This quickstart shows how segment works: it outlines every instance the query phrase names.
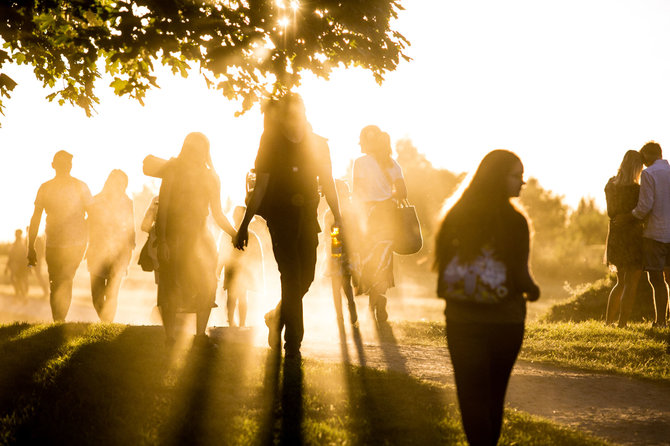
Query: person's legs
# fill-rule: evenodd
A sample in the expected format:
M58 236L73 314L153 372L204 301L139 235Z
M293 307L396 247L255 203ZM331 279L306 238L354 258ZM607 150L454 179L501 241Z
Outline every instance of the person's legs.
M173 308L168 305L160 305L159 308L164 328L166 335L166 344L170 345L174 343L176 339L176 313Z
M248 304L247 295L247 290L240 290L240 294L238 302L238 307L239 327L246 327L246 320Z
M105 297L102 312L98 314L103 322L113 322L118 306L118 296L123 276L118 273L114 273L106 280Z
M278 220L269 220L268 225L272 239L273 250L280 274L281 290L280 315L279 327L285 327L285 348L288 354L298 354L304 333L302 298L309 288L314 278L316 262L316 249L318 241L316 230L312 225L307 216L299 216L299 218L285 218Z
M10 276L10 278L14 292L15 297L20 297L20 287L17 275L16 273L12 272Z
M668 288L664 278L663 271L648 271L648 280L652 287L655 306L655 317L654 326L666 326L665 318L666 308L668 304Z
M235 291L231 286L226 290L227 298L226 305L228 322L230 327L236 326L234 316L237 301L237 297Z
M351 323L356 325L357 321L357 313L353 290L351 282L351 276L346 274L342 278L342 288L346 297L350 316Z
M490 334L488 338L491 355L491 401L490 412L492 431L491 430L490 444L497 444L500 435L503 418L504 402L507 387L512 370L522 344L524 332L524 324L505 324L493 325L492 323Z
M609 325L614 323L619 313L620 305L621 300L624 289L624 269L617 270L616 278L616 282L614 286L610 292L607 305L606 316L606 324Z
M652 287L655 310L655 317L654 326L666 326L666 318L665 314L668 303L668 290L663 271L666 267L666 260L668 256L670 248L670 244L663 243L647 238L643 238L643 256L645 269L648 273L648 280Z
M95 274L91 273L91 288L92 302L95 309L97 313L102 321L102 314L105 301L106 278Z
M337 320L339 321L343 320L342 299L340 291L342 284L341 277L337 273L332 273L331 278L331 286L334 306Z
M54 321L64 321L66 317L71 303L72 295L72 289L74 276L85 251L85 246L80 247L54 248L47 247L46 252L46 259L49 272L50 288L51 292L50 297L50 302Z
M197 311L196 316L196 336L201 335L206 335L206 330L211 311L211 306L209 308Z
M632 312L632 310L635 300L637 292L637 287L642 274L642 270L638 268L631 268L625 272L624 281L624 289L621 298L620 311L618 323L618 327L622 328L626 326Z
M481 324L462 324L448 321L446 329L448 348L454 371L454 376L463 426L468 442L472 446L484 445L489 446L496 444L491 442L496 429L490 415L492 411L491 387L493 380L491 374L491 354L487 335L481 331Z

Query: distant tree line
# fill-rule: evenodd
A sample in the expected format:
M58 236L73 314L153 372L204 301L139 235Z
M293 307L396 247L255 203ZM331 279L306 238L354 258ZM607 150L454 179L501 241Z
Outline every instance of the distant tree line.
M608 223L607 213L597 208L594 198L583 198L574 210L563 201L563 197L543 188L537 178L529 178L520 198L520 202L532 223L533 234L531 256L531 268L540 279L568 282L572 284L589 282L602 278L608 270L603 262ZM425 242L424 247L418 254L399 259L404 267L419 263L419 267L429 269L432 263L434 237L444 210L445 203L465 178L465 173L454 173L448 170L434 167L424 154L420 152L410 139L402 139L396 144L397 158L405 176L410 204L415 206L420 219Z

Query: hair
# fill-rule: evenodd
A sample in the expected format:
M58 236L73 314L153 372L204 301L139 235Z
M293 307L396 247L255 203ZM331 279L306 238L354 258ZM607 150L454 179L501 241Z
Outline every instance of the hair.
M392 151L390 135L388 133L384 132L376 125L368 125L361 130L360 137L362 152L371 156L376 159L380 166L387 169L393 166L392 157Z
M507 192L508 176L517 163L522 163L517 155L507 150L494 150L483 158L470 182L454 205L448 210L442 222L436 238L436 266L441 267L447 264L456 253L465 261L471 260L477 256L485 244L491 244L499 255L504 258L513 256L516 251L509 241L508 230L510 221L521 212L513 205Z
M103 187L102 192L108 193L112 193L115 191L125 192L128 185L128 177L125 172L119 169L113 169L110 173Z
M648 141L640 150L640 152L645 159L658 159L662 158L662 150L660 144L654 141Z
M618 185L622 185L639 184L641 172L644 166L643 165L642 155L640 152L633 150L628 150L625 154L618 170L617 174L614 179L614 183Z
M191 163L203 165L213 169L210 152L210 143L207 137L202 132L191 132L186 136L180 153L178 157L183 160Z

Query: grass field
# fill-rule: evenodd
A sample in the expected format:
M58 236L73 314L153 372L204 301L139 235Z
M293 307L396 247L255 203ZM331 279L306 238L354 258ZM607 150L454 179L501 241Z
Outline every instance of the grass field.
M311 361L282 361L267 350L242 343L223 342L216 349L192 346L190 337L170 351L164 346L162 328L154 326L129 326L110 324L67 323L38 325L18 324L0 326L0 444L269 444L302 442L308 444L465 444L453 391L416 380L403 374ZM606 443L515 411L507 411L501 445L600 445Z
M633 377L660 380L670 380L670 354L666 353L669 329L651 329L649 323L633 323L624 329L608 326L601 322L592 320L578 323L574 322L546 323L536 322L527 324L525 338L519 359L536 361L592 371L615 373ZM446 345L444 334L444 324L432 322L399 322L392 325L400 343L424 345Z

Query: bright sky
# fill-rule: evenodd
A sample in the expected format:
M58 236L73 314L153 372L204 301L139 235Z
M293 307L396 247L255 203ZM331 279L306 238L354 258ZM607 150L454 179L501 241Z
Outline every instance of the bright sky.
M327 81L307 77L299 91L304 95L308 117L317 133L329 138L336 176L344 173L350 160L359 155L358 135L363 125L376 124L389 133L394 141L408 136L435 165L457 172L473 170L484 154L497 147L516 151L524 162L527 176L537 177L543 186L563 196L574 207L581 196L591 196L604 206L603 188L608 178L614 174L626 149L639 149L647 140L654 139L670 152L670 1L638 0L482 1L405 0L406 8L395 27L413 43L408 52L414 61L402 64L380 88L370 74L359 69L339 70ZM144 107L129 99L114 97L107 80L99 83L98 93L102 100L96 116L87 119L80 109L52 104L43 99L47 94L24 67L12 67L6 72L20 82L7 106L0 131L0 200L4 212L0 224L0 239L12 239L13 229L27 226L38 186L52 177L51 158L59 148L74 153L73 175L87 182L93 194L98 193L111 168L122 168L131 178L129 193L139 191L148 179L141 174L141 161L147 154L168 157L176 155L187 132L202 131L211 139L213 161L222 180L222 194L241 200L245 172L252 166L263 122L257 108L237 119L232 115L239 107L226 101L217 91L207 90L197 75L187 80L161 75L161 89L149 93Z

